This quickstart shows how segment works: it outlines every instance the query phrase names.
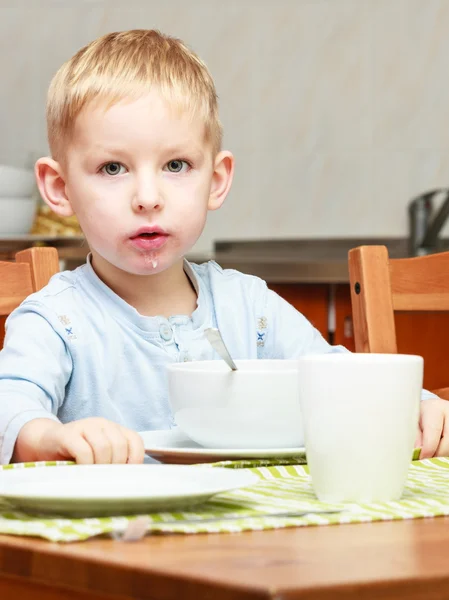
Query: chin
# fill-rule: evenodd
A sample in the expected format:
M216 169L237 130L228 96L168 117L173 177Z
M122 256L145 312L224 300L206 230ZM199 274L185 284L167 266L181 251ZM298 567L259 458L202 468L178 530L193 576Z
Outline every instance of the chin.
M95 253L102 262L111 265L112 267L130 275L141 276L155 275L173 267L176 264L183 260L184 255L181 251L168 252L158 251L142 253L128 253L128 252L113 256L111 252L99 252L95 249Z
M162 272L170 268L180 260L182 260L182 257L178 257L168 260L166 259L168 258L156 255L142 256L137 260L133 261L122 270L124 270L130 273L141 276L154 275Z
M153 264L150 262L148 265L144 264L127 263L116 265L119 269L131 275L141 276L145 276L155 274L163 271L167 269L167 266L160 263L160 261L155 260Z

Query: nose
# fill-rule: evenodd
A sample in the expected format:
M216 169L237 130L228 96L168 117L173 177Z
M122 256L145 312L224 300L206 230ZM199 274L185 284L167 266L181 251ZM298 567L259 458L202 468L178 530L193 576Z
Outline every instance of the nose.
M136 186L134 190L132 201L132 206L134 211L140 213L149 211L160 210L162 209L164 204L162 192L156 176L147 172L139 175L136 179Z

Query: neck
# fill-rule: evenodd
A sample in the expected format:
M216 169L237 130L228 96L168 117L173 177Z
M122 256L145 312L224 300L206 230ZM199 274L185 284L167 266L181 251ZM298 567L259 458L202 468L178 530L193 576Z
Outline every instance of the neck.
M167 317L184 314L189 315L195 310L197 303L197 295L191 283L184 270L183 258L179 260L168 269L153 275L135 275L121 270L109 264L96 253L92 252L91 264L98 277L114 292L144 316L162 316Z

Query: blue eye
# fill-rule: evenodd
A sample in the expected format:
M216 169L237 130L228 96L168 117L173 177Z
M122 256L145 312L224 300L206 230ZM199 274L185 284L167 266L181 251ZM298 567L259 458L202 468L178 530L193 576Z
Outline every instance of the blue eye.
M182 160L177 159L173 160L172 160L167 163L166 168L169 172L176 173L184 172L188 167L189 169L189 165L186 161Z
M111 176L119 175L125 172L126 172L126 170L124 166L120 163L116 162L112 162L105 164L101 169L101 171Z

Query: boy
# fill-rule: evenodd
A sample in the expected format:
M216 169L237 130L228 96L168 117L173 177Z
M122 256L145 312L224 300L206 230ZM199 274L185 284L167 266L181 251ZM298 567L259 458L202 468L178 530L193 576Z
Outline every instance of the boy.
M58 273L44 289L28 298L9 318L4 349L0 355L0 462L72 459L79 463L138 463L144 459L143 445L136 431L168 428L174 425L168 406L165 367L169 362L215 358L203 334L205 327L219 327L233 358L292 358L306 353L346 351L330 347L306 319L257 278L222 270L214 263L193 266L182 259L202 233L208 211L220 208L231 186L234 164L232 153L221 150L221 133L214 84L204 64L179 41L150 30L107 34L81 50L58 71L50 86L47 110L48 132L52 157L37 160L36 175L43 200L61 217L76 214L91 249L87 264L72 272ZM423 402L424 456L449 451L444 434L449 405L436 398Z

